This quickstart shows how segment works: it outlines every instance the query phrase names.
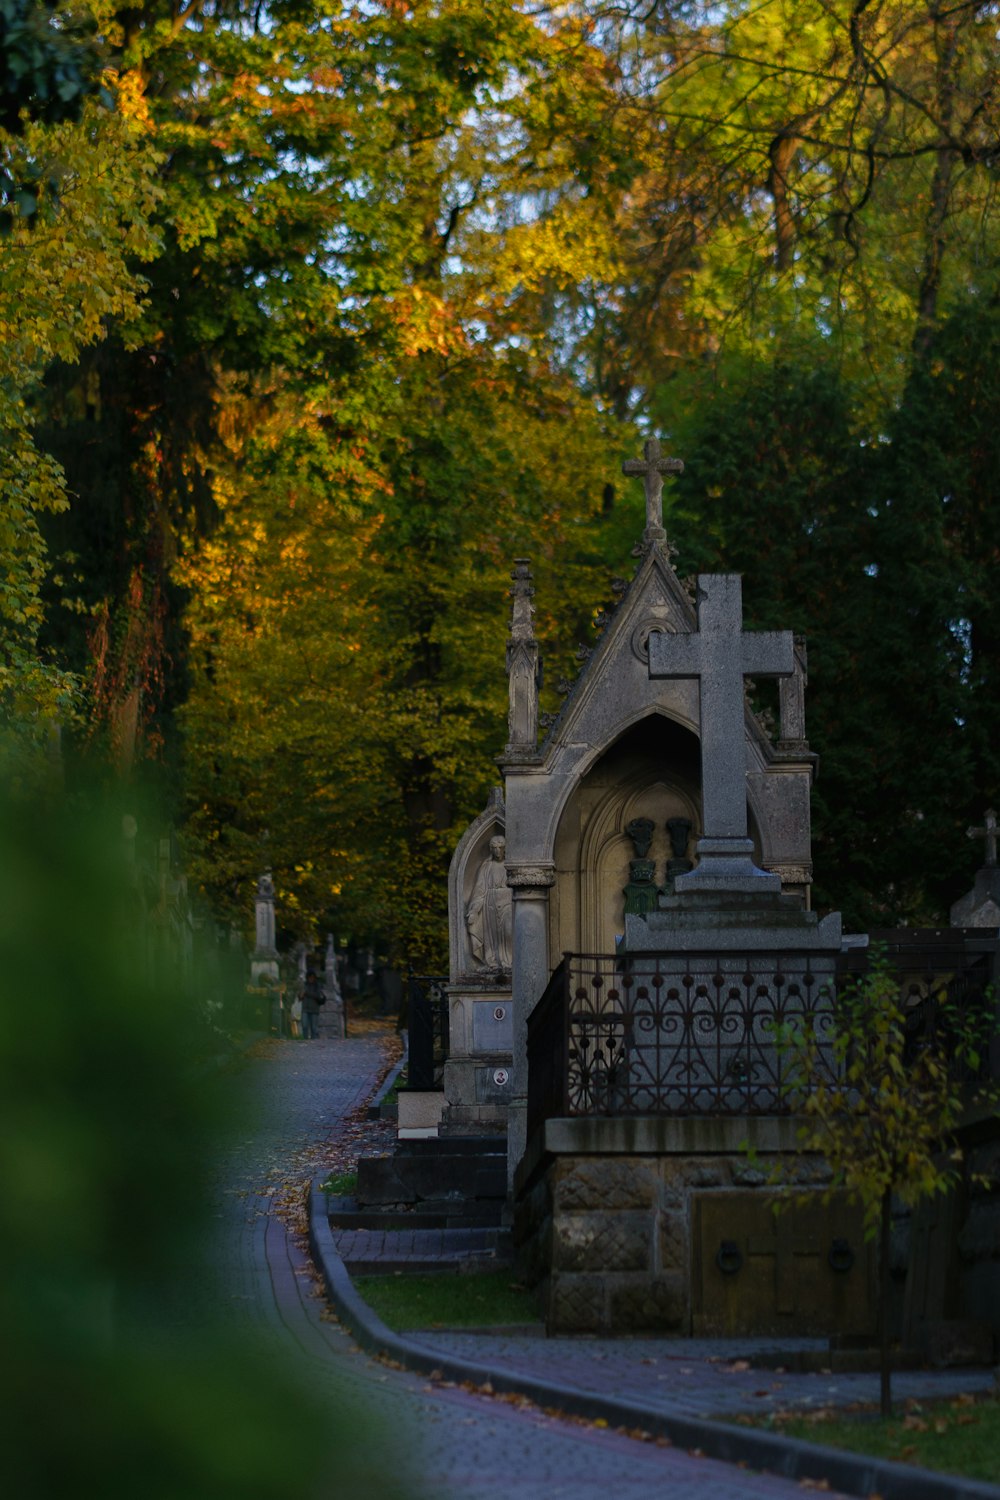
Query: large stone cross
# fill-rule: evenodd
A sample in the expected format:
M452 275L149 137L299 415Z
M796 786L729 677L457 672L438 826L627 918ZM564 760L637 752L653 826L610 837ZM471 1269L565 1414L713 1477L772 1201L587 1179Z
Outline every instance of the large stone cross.
M987 809L984 820L985 826L981 828L968 827L967 834L968 838L984 837L986 842L986 852L985 867L993 867L997 865L997 843L999 830L995 809Z
M740 889L747 879L752 889L780 890L780 878L759 870L752 862L752 841L748 838L746 773L747 767L744 679L748 677L786 677L794 671L793 632L747 632L743 631L741 577L737 574L698 576L698 629L691 633L652 632L649 638L649 672L651 678L695 678L699 681L703 816L703 835L696 848L701 861L695 871L677 878L677 890L708 888L720 880L719 889Z
M683 473L684 465L681 460L663 457L659 439L653 438L645 442L643 460L625 460L622 465L622 472L627 476L642 476L644 484L646 504L646 525L644 541L665 540L666 535L662 521L662 492L664 475Z

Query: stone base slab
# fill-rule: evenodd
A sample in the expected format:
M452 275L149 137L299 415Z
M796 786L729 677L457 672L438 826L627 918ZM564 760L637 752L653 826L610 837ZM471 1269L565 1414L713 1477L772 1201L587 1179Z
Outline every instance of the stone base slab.
M445 1105L445 1097L442 1091L422 1091L401 1089L397 1094L398 1114L398 1134L403 1137L417 1130L423 1133L437 1133Z
M874 1333L873 1265L856 1210L821 1204L830 1170L819 1156L798 1151L794 1118L658 1118L549 1120L536 1145L542 1148L534 1165L521 1163L513 1229L521 1274L539 1287L548 1332L613 1334L643 1332L829 1335ZM773 1185L770 1171L780 1163L782 1179L807 1201L801 1206ZM776 1216L771 1207L780 1196L785 1206Z
M506 1131L510 1100L512 1093L512 1065L510 1055L501 1053L488 1056L466 1057L449 1057L445 1065L443 1082L445 1106L442 1121L443 1128L452 1133L468 1126L501 1134Z

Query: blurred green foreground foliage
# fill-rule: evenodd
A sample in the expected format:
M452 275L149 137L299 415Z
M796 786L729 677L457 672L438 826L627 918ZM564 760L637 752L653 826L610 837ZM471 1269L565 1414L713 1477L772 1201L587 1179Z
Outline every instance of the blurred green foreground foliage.
M21 1500L96 1495L148 1500L295 1500L332 1495L397 1496L400 1487L383 1481L367 1455L379 1450L364 1431L335 1416L333 1400L310 1392L273 1346L224 1326L222 1312L204 1319L204 1285L185 1318L190 1272L198 1276L210 1222L209 1182L234 1127L251 1136L250 1099L234 1111L232 1081L207 1064L210 1035L196 981L184 988L176 974L145 978L132 894L111 839L68 811L6 806L0 820L0 1321L4 1330L0 1385L6 1494Z

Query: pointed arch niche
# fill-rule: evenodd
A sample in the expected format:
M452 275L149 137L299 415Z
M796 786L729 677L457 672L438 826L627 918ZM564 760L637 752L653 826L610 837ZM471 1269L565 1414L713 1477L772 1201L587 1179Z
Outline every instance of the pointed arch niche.
M556 883L550 899L550 954L555 964L563 952L613 953L616 937L623 932L624 889L635 850L626 826L635 818L649 817L655 825L648 857L655 861L655 883L662 887L667 881L666 866L673 853L665 822L674 817L688 818L693 826L686 856L693 859L695 842L701 831L700 745L695 733L662 714L650 714L629 728L596 760L577 785L562 812L555 840ZM759 848L757 832L751 813L751 835Z

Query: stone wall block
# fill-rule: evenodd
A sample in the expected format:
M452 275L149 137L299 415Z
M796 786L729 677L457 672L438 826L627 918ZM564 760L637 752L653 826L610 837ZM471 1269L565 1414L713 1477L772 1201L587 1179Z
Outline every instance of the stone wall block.
M548 1330L553 1333L600 1332L607 1326L604 1279L599 1276L576 1275L554 1272L549 1281L545 1321Z
M618 1160L579 1160L562 1163L556 1179L555 1200L558 1211L617 1211L652 1207L657 1197L657 1167L640 1159Z
M608 1214L593 1213L579 1214L557 1214L553 1224L553 1268L558 1271L604 1273L619 1271L639 1271L651 1269L651 1216L642 1212Z
M701 1189L728 1186L731 1180L731 1164L727 1158L717 1157L701 1161L682 1158L678 1163L681 1179L685 1186L696 1189Z
M740 1163L734 1167L732 1175L733 1185L744 1188L752 1188L763 1187L768 1184L768 1173L755 1166L744 1163Z
M1000 1142L991 1141L983 1146L971 1149L968 1154L968 1164L971 1176L970 1183L970 1192L973 1197L981 1196L1000 1190Z
M551 1263L551 1244L552 1226L550 1218L539 1226L535 1234L518 1245L517 1258L517 1277L530 1287L536 1287L548 1276Z
M687 1277L690 1258L689 1249L689 1221L686 1213L678 1212L665 1212L660 1215L659 1236L660 1266L664 1272L677 1273Z
M624 1278L612 1282L610 1289L610 1326L616 1333L630 1331L687 1332L689 1319L685 1280L681 1274L667 1274L646 1278Z
M972 1204L959 1236L959 1250L963 1263L970 1264L986 1260L1000 1260L1000 1202L993 1200L981 1200Z

